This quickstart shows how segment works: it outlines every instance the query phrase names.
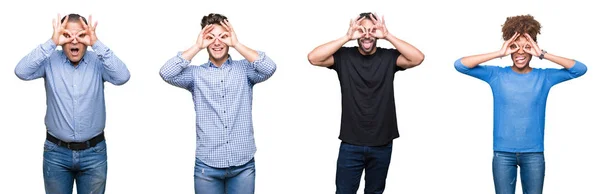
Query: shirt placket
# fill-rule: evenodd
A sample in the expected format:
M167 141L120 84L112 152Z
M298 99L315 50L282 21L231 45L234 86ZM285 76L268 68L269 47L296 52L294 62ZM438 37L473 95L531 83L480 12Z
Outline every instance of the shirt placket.
M79 68L75 67L74 68L72 72L72 81L70 86L71 88L72 93L71 94L73 102L73 135L76 142L79 138L79 123L78 121L80 116L78 113L79 108L81 101L80 103L79 94L79 88L77 80L80 80L80 72Z
M227 84L226 79L229 68L225 63L221 69L220 67L220 87L221 97L223 104L222 110L219 111L222 116L225 127L225 133L224 133L226 152L228 160L228 165L231 165L233 157L232 156L231 140L230 136L232 128L231 123L231 119L228 115L228 111L230 106L231 106L231 102L227 100L228 98L226 91L227 91Z

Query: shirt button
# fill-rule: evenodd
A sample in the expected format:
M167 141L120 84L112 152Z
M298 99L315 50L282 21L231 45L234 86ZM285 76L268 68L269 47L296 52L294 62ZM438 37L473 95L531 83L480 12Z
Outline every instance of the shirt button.
M224 95L221 97L224 98Z
M227 128L227 126L224 127Z
M223 113L226 113L226 111L223 111Z
M223 80L220 81L223 82Z

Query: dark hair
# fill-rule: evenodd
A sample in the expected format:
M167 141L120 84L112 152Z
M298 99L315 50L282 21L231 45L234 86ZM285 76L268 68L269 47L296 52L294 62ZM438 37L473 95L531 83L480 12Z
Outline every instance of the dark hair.
M201 23L201 27L203 28L208 25L213 24L221 24L219 23L223 21L228 19L227 18L227 17L223 15L215 13L211 13L208 15L203 17Z
M88 24L86 19L80 15L78 14L77 14L72 13L68 15L68 19L69 18L67 22L75 22L80 23L79 18L82 18L84 22L87 25ZM61 18L61 23L63 23L67 16L63 16L62 20Z
M371 12L363 12L365 13L360 13L359 18L359 19L364 17L366 19L371 20L370 14L371 16L372 14ZM378 19L373 13L373 18L376 20L378 20Z
M533 16L529 15L520 15L516 16L508 17L502 27L503 38L505 41L510 39L516 32L522 34L526 33L530 35L533 40L537 42L537 34L541 34L540 29L541 31L541 26L539 22L535 20Z

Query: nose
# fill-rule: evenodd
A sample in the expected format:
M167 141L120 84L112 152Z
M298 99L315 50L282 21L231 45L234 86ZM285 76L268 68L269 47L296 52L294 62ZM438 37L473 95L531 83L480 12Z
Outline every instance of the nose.
M522 45L517 51L517 53L522 54L524 54L525 53L524 48Z
M78 42L76 38L73 38L71 43L73 44L77 44Z

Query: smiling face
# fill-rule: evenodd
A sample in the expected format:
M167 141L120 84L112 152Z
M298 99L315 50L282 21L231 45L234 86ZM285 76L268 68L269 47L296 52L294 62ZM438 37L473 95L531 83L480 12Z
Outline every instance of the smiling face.
M513 42L517 45L511 45L511 49L514 49L518 44L519 49L515 52L511 54L511 57L513 61L513 67L517 68L519 71L523 71L529 68L529 63L532 59L532 55L524 51L532 49L530 44L529 46L526 36L520 36Z
M83 43L79 42L74 38L72 41L63 45L62 46L63 51L67 57L75 67L78 64L86 52L86 47ZM68 22L65 28L68 31L74 36L79 32L84 30L82 25L78 22ZM70 34L65 34L64 36L68 38L70 38ZM84 36L86 35L81 35Z
M361 21L360 25L367 29L367 32L364 37L362 37L358 39L359 51L364 55L369 55L374 53L375 51L377 39L371 36L368 32L374 25L374 23L369 19L365 19Z
M216 24L218 25L214 25L214 28L208 33L212 34L215 39L213 43L208 46L209 59L215 64L219 65L223 63L227 60L228 56L228 54L229 46L228 46L217 37L220 37L224 39L227 38L228 34L224 34L227 32L223 26Z

